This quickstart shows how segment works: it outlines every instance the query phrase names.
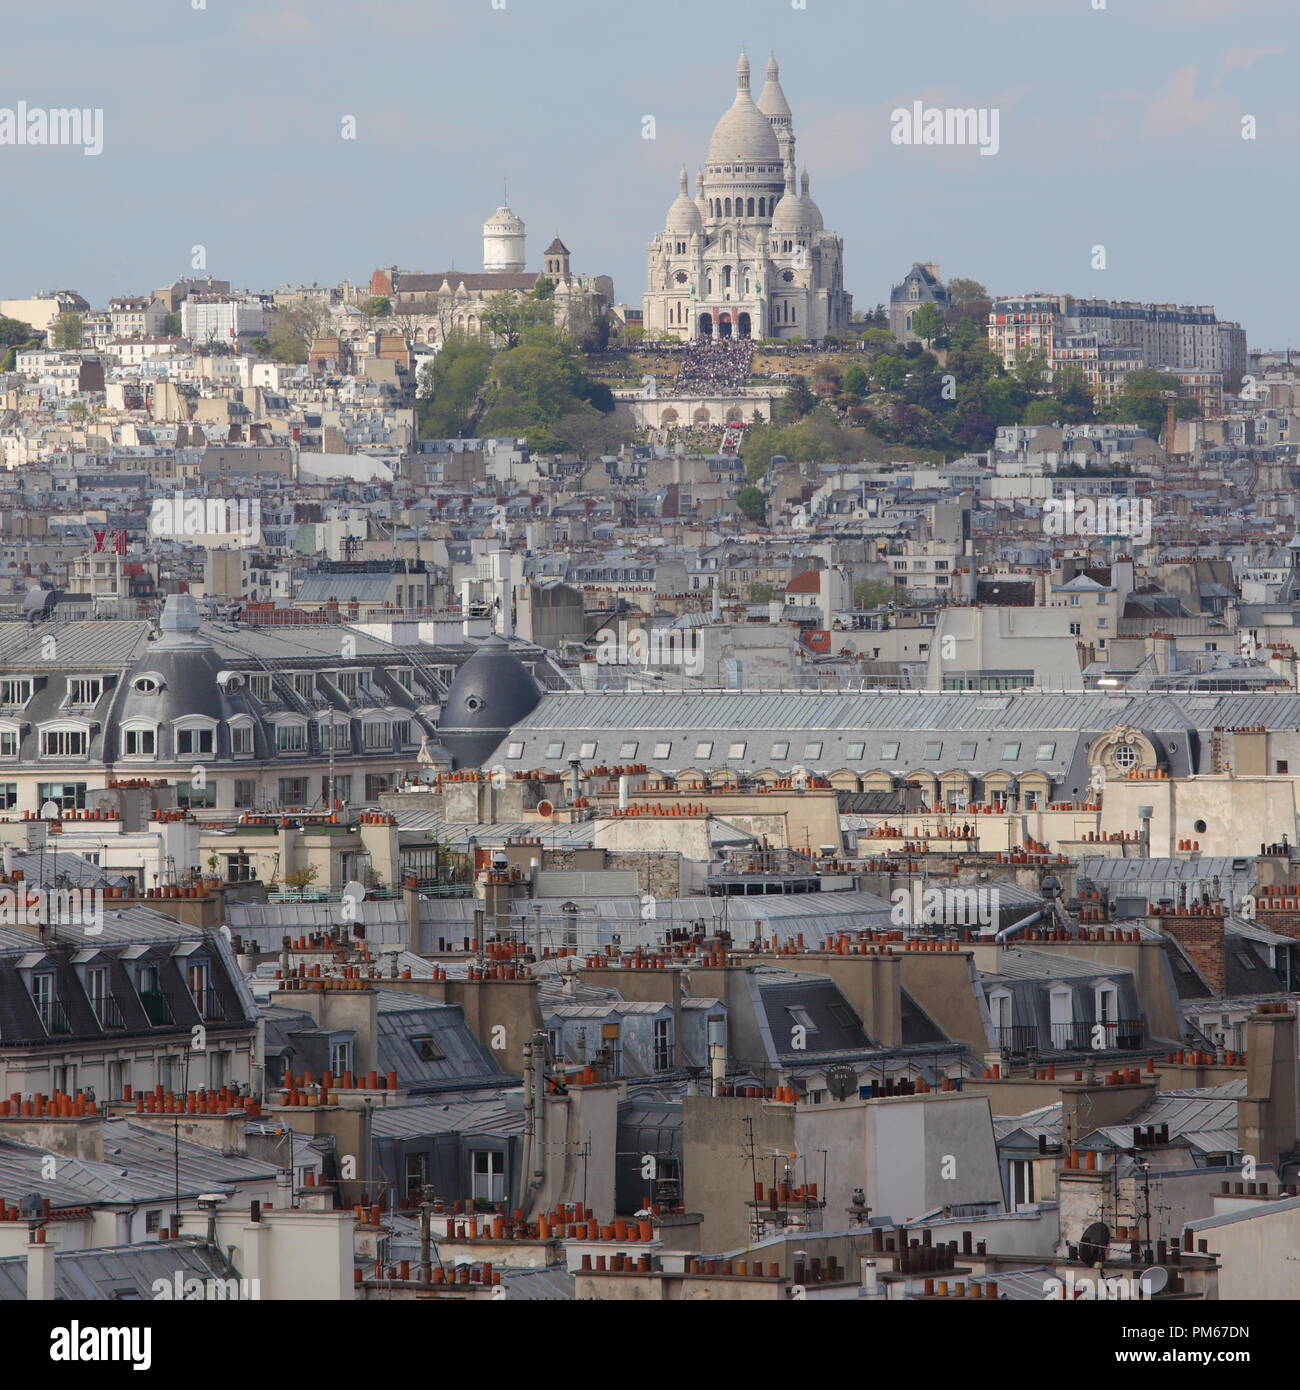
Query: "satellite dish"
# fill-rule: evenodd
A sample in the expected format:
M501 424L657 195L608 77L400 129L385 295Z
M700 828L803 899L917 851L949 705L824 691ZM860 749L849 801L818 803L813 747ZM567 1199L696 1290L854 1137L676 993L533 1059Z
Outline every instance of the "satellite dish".
M1110 1229L1102 1222L1094 1222L1084 1231L1079 1243L1079 1259L1087 1265L1097 1265L1103 1261L1108 1251L1111 1241Z
M1167 1270L1161 1266L1157 1265L1144 1270L1139 1278L1139 1284L1144 1298L1149 1298L1162 1291L1167 1287L1169 1277Z
M543 798L538 804L536 808L538 815L545 819L551 818L554 814L555 809L553 803L549 800Z
M503 766L497 765L491 771L491 779L494 786L504 786L509 779L509 775Z
M846 1064L839 1064L826 1069L825 1077L827 1088L836 1101L844 1101L857 1094L858 1084L857 1074L854 1068Z
M61 818L61 808L59 804L53 800L47 800L41 807L40 813L41 819L52 820Z
M342 891L344 900L350 898L355 906L365 899L366 891L365 885L356 880L349 880Z

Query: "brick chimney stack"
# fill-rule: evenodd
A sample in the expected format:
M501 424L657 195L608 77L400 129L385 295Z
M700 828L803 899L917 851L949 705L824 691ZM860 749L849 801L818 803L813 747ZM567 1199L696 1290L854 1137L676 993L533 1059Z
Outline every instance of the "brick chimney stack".
M1148 924L1162 930L1178 944L1214 994L1220 996L1226 994L1225 917L1224 904L1219 900L1206 905L1194 904L1165 908L1157 906L1148 915Z

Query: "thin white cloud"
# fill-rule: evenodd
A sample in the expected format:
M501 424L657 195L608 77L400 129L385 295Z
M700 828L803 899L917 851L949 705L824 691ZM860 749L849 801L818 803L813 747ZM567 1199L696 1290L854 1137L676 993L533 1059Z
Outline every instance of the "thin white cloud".
M250 36L265 42L313 42L318 36L316 26L307 15L294 8L264 11L248 17L243 22L243 26Z
M1197 65L1189 65L1177 70L1163 89L1147 104L1144 116L1145 133L1153 138L1167 138L1189 128L1201 126L1223 114L1227 108L1226 103L1216 97L1197 96L1199 69Z

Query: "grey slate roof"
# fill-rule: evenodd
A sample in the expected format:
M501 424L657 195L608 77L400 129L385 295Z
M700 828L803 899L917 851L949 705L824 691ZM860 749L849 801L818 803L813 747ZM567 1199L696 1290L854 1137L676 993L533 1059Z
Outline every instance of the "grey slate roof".
M408 1138L447 1133L508 1137L521 1133L523 1124L522 1099L517 1095L512 1097L429 1103L377 1108L372 1114L372 1132L375 1139Z
M226 1279L229 1273L208 1249L191 1241L179 1240L56 1253L55 1262L55 1300L78 1301L131 1299L152 1302L155 1282L163 1279L173 1286L178 1271L183 1279ZM26 1301L26 1255L0 1258L0 1302Z
M183 1199L230 1184L275 1180L276 1166L265 1161L225 1154L181 1138L137 1126L124 1119L103 1121L104 1157L102 1161L64 1157L59 1159L54 1180L41 1177L46 1150L0 1138L0 1191L15 1194L35 1191L48 1198L54 1207L74 1207L100 1203L129 1205L174 1199L176 1188L176 1155L179 1151L180 1190Z
M1037 951L1023 947L1013 946L1000 951L997 971L979 971L981 978L987 981L1012 980L1117 978L1133 976L1130 969L1109 963L1074 958L1054 952Z
M662 690L653 692L551 691L483 759L484 764L530 767L562 766L544 755L550 742L595 742L592 761L618 762L620 746L634 731L643 737L639 754L654 767L669 771L723 761L716 753L742 729L746 734L745 767L809 765L816 769L928 769L940 774L955 764L951 733L977 745L974 757L964 760L975 773L1002 767L1014 772L1043 768L1076 794L1087 786L1086 746L1098 734L1123 723L1152 735L1164 765L1177 776L1197 770L1202 735L1215 727L1300 727L1300 694L1220 694L1077 691L1065 693L778 691L763 692ZM716 756L696 758L695 747L712 739ZM1037 761L1038 743L1055 743L1049 762ZM510 741L524 744L519 758L504 758ZM823 747L818 755L803 753L804 736ZM772 745L789 742L788 756L774 758ZM1021 743L1014 758L1002 758L1005 743ZM655 741L672 745L663 757L652 752ZM898 742L898 754L885 759L882 746ZM848 746L863 742L862 756L849 758ZM939 756L926 758L927 746L938 743Z
M397 991L379 991L377 1001L376 1041L380 1071L396 1070L403 1086L414 1095L426 1091L515 1084L517 1079L502 1071L491 1052L480 1043L465 1023L462 1005L434 1003L422 997ZM423 1057L414 1040L429 1038L442 1058Z

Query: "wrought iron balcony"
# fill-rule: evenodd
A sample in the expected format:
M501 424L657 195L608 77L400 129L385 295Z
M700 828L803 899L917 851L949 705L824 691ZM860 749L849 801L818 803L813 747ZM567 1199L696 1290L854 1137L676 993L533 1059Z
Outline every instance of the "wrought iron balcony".
M160 991L141 991L139 996L150 1024L155 1027L175 1024L175 1016L170 996Z
M209 986L192 992L191 999L201 1018L206 1021L221 1022L226 1021L227 1015L225 1004L215 989Z
M1032 1053L1066 1052L1075 1053L1135 1050L1143 1045L1143 1027L1141 1019L1117 1019L1119 1020L1059 1022L1046 1025L1014 1025L995 1028L999 1050L1006 1056L1023 1056Z
M116 996L96 996L92 994L89 1001L102 1029L120 1029L125 1027L121 1004Z
M41 1023L48 1036L68 1035L72 1031L65 1008L61 1001L54 999L33 999Z

